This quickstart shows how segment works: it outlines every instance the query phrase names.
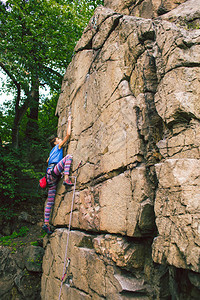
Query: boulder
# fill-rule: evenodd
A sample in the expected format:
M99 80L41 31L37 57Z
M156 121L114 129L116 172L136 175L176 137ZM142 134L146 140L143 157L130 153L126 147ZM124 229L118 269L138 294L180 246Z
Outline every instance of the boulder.
M37 269L32 267L30 273L25 267L24 259L20 252L13 254L9 248L7 247L0 246L0 299L4 300L11 299L21 300L28 299L33 300L37 299L41 299L40 297L41 283L40 285L41 277L41 273L39 273L39 268ZM41 261L42 257L40 257L40 270L41 272Z
M0 269L0 298L3 299L7 299L3 297L9 297L10 292L14 286L14 277L17 271L17 268L15 262L12 258L11 255L11 251L6 247L0 246L0 262L1 260Z
M24 255L25 265L27 270L33 272L41 272L42 270L42 262L44 251L45 250L41 247L37 246L30 245L32 246L27 247L24 251Z

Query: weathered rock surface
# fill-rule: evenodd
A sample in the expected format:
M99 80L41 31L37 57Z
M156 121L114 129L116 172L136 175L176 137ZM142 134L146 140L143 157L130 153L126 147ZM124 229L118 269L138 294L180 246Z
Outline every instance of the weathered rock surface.
M44 253L44 249L42 247L36 246L30 245L32 246L27 247L24 252L25 264L27 270L33 272L41 272L42 270L42 261Z
M200 13L194 13L194 0L189 0L175 8L178 2L172 1L104 1L109 8L98 7L76 46L76 52L65 74L57 107L57 113L59 117L58 133L61 137L66 132L67 114L70 106L73 118L72 131L68 152L73 154L73 170L82 159L83 165L79 171L73 213L68 254L71 260L63 286L61 299L198 299L200 295L199 283L200 261L200 224L200 199L199 188L200 182L199 153L200 131L200 30L180 24L179 12L182 18L190 6L198 22ZM58 228L46 243L43 266L42 293L42 300L58 299L61 282L67 236L67 229L62 228L69 225L69 221L73 189L67 190L59 183L52 219L53 225ZM137 14L131 12L150 3L154 5L153 16L161 15L158 8L163 6L166 11L174 10L154 20L146 19L145 13ZM177 25L171 22L172 17L177 21Z
M171 265L178 267L176 268L190 269L200 273L199 256L200 247L199 222L200 202L199 196L200 180L199 159L185 159L167 159L162 163L156 164L156 172L159 179L159 185L156 196L155 207L156 221L159 232L159 236L155 238L153 245L153 256L155 261L159 263L166 261Z
M165 14L178 6L182 3L186 2L186 0L178 0L180 1L174 0L114 0L116 1L110 0L104 0L104 4L105 6L113 9L114 11L119 12L123 14L129 15L133 15L137 17L148 18L152 18Z
M171 12L169 12L163 15L162 18L163 19L171 21L169 22L173 22L176 24L184 26L188 29L199 29L200 23L200 1L198 0L190 0L186 1L181 1L184 2L182 5L180 5L175 9Z
M145 260L150 254L148 252L149 248L139 243L134 243L129 247L129 242L126 238L109 235L91 235L78 231L71 231L68 250L68 255L71 259L64 281L62 292L62 299L80 299L126 299L126 295L130 295L134 297L136 295L142 299L148 299L147 295L151 292L151 286L144 281L141 271L145 264ZM59 279L62 277L63 265L62 260L63 254L63 250L66 246L67 233L67 229L57 229L51 237L50 241L47 245L43 265L44 271L42 279L42 286L46 286L46 290L42 290L42 299L57 299L60 291ZM127 276L127 270L131 271L135 270L136 276ZM123 295L120 298L119 294Z
M41 277L41 265L43 252L43 248L39 247L30 246L28 250L27 248L24 253L19 253L13 254L9 248L7 247L0 246L0 262L1 260L0 269L0 300L17 299L23 300L28 299L33 300L40 299L41 283L40 285ZM34 257L35 259L37 256L37 260L33 261L33 253L35 254ZM30 265L26 268L28 258ZM38 248L30 252L30 248ZM40 258L38 261L38 256Z

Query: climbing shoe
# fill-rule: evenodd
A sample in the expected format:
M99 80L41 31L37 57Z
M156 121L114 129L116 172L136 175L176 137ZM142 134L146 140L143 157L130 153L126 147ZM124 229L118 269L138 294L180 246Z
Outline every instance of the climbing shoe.
M72 186L73 184L69 179L65 181L63 181L63 185L68 186Z
M42 226L42 229L48 234L52 234L52 232L50 228L51 227L45 224Z

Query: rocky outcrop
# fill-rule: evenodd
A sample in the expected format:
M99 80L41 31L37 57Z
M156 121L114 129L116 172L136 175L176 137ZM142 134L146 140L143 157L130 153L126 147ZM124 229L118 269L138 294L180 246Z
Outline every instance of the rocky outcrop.
M26 211L24 211L24 203L18 205L19 214L9 220L2 218L1 221L1 232L3 235L0 234L0 300L40 300L42 268L43 257L44 253L41 229L43 218L42 203L30 203L30 207L26 202Z
M170 22L174 22L175 24L183 26L188 29L199 29L200 25L199 14L200 16L200 5L199 1L194 0L190 0L186 1L182 1L185 3L179 6L171 12L165 13L167 14L162 15L162 19L169 20Z
M104 5L107 7L112 9L117 12L128 15L132 15L137 17L148 18L154 18L161 15L165 14L172 10L178 6L182 3L186 2L186 0L133 0L104 0Z
M43 248L38 246L30 246L21 251L14 253L7 247L0 246L0 259L1 263L0 268L0 300L17 299L29 299L31 300L40 299L41 283L41 274L42 260L44 252Z
M200 208L199 187L200 183L199 154L200 125L199 121L200 71L200 30L181 23L177 9L194 6L194 1L190 0L176 8L173 18L177 20L177 24L170 22L174 11L153 20L124 14L136 2L138 7L147 3L166 5L167 1L104 1L106 5L112 8L117 4L116 11L101 6L97 8L75 49L76 53L65 74L57 107L57 113L59 117L58 133L61 137L66 131L67 115L70 106L73 119L71 140L67 152L73 154L73 170L82 159L83 164L78 175L68 251L67 255L71 258L62 289L61 299L198 299L200 295L199 278L199 263L200 253L199 226ZM42 300L58 299L60 289L67 239L73 189L66 190L60 181L58 188L52 219L53 225L57 228L51 236L45 240L45 252L43 264ZM170 1L171 8L176 7L177 3ZM200 19L197 9L196 20Z

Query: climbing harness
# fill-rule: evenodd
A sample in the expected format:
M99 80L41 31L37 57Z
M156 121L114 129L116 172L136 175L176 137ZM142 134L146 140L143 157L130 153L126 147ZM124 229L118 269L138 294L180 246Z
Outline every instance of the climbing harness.
M47 186L50 187L52 186L56 183L50 184L47 182L47 170L45 176L40 179L39 178L39 183L38 187L43 188L41 189L45 189ZM53 163L49 165L47 169L48 171L48 169L52 170L50 171L52 176L57 179L57 182L60 178L60 176L56 175L54 172L54 168L56 164L54 163Z
M76 175L74 176L69 176L73 178L74 178L74 184L72 200L71 207L69 223L67 236L67 240L65 252L64 264L62 277L61 280L61 284L60 288L59 297L58 299L60 300L62 289L63 284L65 277L67 273L67 270L69 266L70 260L70 258L67 258L68 251L69 239L70 232L71 226L72 217L74 201L75 198L76 182L78 174L78 171L81 165L82 165L82 161L80 161L77 167L73 172L74 174L76 171Z
M51 175L55 178L59 177L54 173L54 168L56 165L56 163L51 163L53 164L48 165L48 168L46 168L51 170Z

